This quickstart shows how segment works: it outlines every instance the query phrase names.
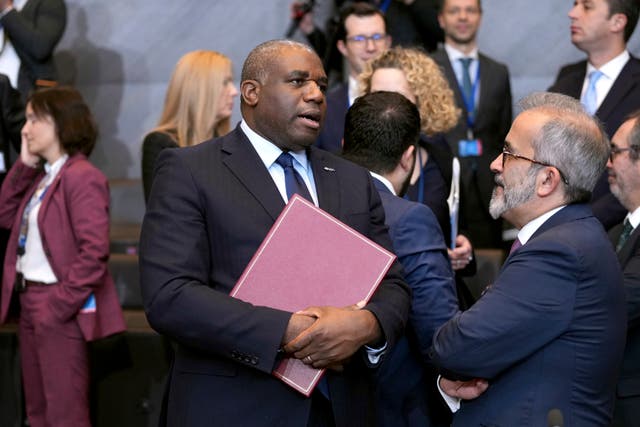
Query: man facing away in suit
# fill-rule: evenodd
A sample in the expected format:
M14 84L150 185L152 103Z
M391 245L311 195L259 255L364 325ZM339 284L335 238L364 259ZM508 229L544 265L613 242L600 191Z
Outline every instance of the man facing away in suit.
M338 25L336 31L336 44L337 48L346 61L345 66L347 70L348 80L338 84L327 93L327 117L326 124L320 133L316 146L325 150L336 153L340 151L341 147L344 128L344 122L347 110L353 103L359 93L357 77L362 72L366 62L378 56L391 46L391 38L386 31L386 24L384 15L376 6L363 2L347 3L340 11Z
M380 199L368 171L327 152L312 147L324 119L327 78L319 57L310 47L295 42L278 40L263 43L252 50L243 65L240 85L242 121L230 134L186 149L163 151L157 161L154 182L141 232L141 285L146 314L152 327L176 342L176 353L168 387L167 424L171 426L256 425L301 426L366 426L375 423L370 393L372 368L385 350L392 348L403 330L410 304L410 291L402 279L400 264L394 263L368 303L364 308L313 307L299 314L249 304L228 295L288 201L286 173L302 182L314 204L384 247L391 248ZM308 399L272 375L273 368L285 354L317 368L328 367L325 387L317 388ZM291 160L293 169L284 170L279 161Z
M599 118L604 125L607 134L610 138L630 113L640 108L640 60L630 55L626 45L636 26L640 9L640 5L637 0L576 0L569 13L571 24L571 41L579 49L587 54L587 59L579 62L563 66L549 91L562 93L581 100L587 111ZM606 174L605 172L593 189L591 203L594 214L608 230L622 221L627 212L610 192Z
M638 425L640 417L640 330L639 326L640 318L640 233L637 228L640 223L640 153L640 111L636 111L621 125L612 138L610 159L607 165L611 191L628 212L625 221L611 229L609 234L616 247L617 255L623 270L624 284L627 300L628 331L623 363L616 389L616 404L614 414L614 427L629 427Z
M512 101L508 68L478 51L477 34L481 23L482 11L481 0L442 0L437 18L445 35L444 47L433 53L432 57L440 66L454 92L457 105L463 112L457 125L446 136L453 152L461 161L461 199L465 204L464 214L467 232L475 247L502 248L502 221L491 217L488 208L493 186L493 178L489 168L491 161L499 154L512 120Z
M404 199L414 167L420 131L420 117L416 106L402 95L394 92L373 92L356 99L346 116L343 156L369 170L381 198L394 250L404 268L407 282L412 290L413 296L407 332L379 368L376 386L376 401L379 427L386 427L448 425L450 414L447 408L430 406L430 402L437 402L437 392L434 373L424 363L435 330L455 314L458 309L455 284L444 238L434 214L426 205Z
M491 164L496 183L490 206L492 216L502 216L520 229L517 240L495 281L473 307L456 315L435 333L431 351L434 362L441 367L443 377L438 384L446 394L467 399L474 397L488 385L486 391L474 399L463 401L454 416L454 426L484 425L499 426L545 426L551 409L562 411L565 427L605 426L611 422L616 381L623 353L626 329L626 315L622 274L614 251L604 230L587 203L592 189L605 167L609 153L609 141L597 121L585 113L578 101L560 94L538 93L526 97L521 103L523 112L517 116L507 136L502 153Z

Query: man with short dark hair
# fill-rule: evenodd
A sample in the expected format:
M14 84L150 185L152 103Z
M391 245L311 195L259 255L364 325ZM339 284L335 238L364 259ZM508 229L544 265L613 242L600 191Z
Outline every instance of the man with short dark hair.
M340 10L339 19L335 37L337 48L346 61L347 81L338 84L327 93L327 117L326 124L320 133L316 146L331 152L340 152L346 112L359 94L357 77L362 72L366 62L376 57L391 46L391 38L387 33L386 23L384 15L376 6L363 2L355 2L346 5Z
M521 102L523 112L516 117L506 139L503 151L491 164L496 183L490 206L492 216L501 216L520 229L517 239L498 276L471 309L456 315L435 333L431 355L434 362L441 367L443 377L439 383L444 393L464 400L454 416L454 426L487 425L532 427L546 425L549 411L557 408L564 416L564 426L595 427L609 425L612 417L616 380L624 348L626 325L625 300L621 270L606 233L586 202L608 159L610 144L599 123L585 112L577 100L559 94L532 94ZM457 402L450 402L455 410Z
M613 426L618 427L627 427L636 426L640 417L640 330L639 326L640 314L640 232L638 232L640 220L640 111L636 111L621 125L612 138L610 159L607 165L611 191L628 212L624 221L610 230L609 234L616 248L618 258L624 272L624 283L627 300L628 330L623 362L618 381Z
M141 232L140 267L143 302L150 325L176 343L176 353L168 389L167 425L310 426L361 426L374 424L370 392L371 370L387 348L392 348L404 329L410 303L410 292L402 278L399 263L394 263L367 304L363 308L314 307L295 313L249 304L228 296L289 199L287 189L294 180L317 206L380 245L391 249L380 199L366 170L312 146L324 120L327 79L320 59L310 47L294 42L278 40L263 43L250 52L243 66L240 84L242 123L230 134L182 150L163 150L156 163L155 177ZM317 368L333 367L324 374L327 388L315 390L309 399L275 377L271 372L285 354Z
M374 92L358 98L347 112L343 152L344 157L368 169L380 194L394 250L404 268L406 280L414 293L407 332L378 370L376 392L378 423L380 427L418 426L423 427L434 425L444 416L450 422L450 415L447 410L432 404L438 394L433 370L423 362L431 343L434 331L458 311L455 283L442 232L432 211L425 205L404 199L415 164L415 154L420 133L420 117L416 106L402 95L394 92Z
M628 114L640 108L640 61L629 53L626 45L637 24L640 6L637 0L575 0L569 14L571 25L571 41L579 49L587 54L587 59L576 63L566 65L561 68L554 84L548 90L565 94L580 100L590 114L594 114L604 125L607 135L612 136L622 123ZM594 214L602 223L608 229L622 221L626 212L610 191L605 172L594 188L591 203Z

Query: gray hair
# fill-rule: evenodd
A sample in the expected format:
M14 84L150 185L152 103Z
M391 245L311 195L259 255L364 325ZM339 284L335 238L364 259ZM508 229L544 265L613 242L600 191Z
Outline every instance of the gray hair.
M552 93L541 92L532 94L522 99L519 104L523 111L530 110L536 110L546 115L549 119L543 126L540 132L533 139L531 144L534 150L534 158L539 161L550 164L559 169L566 178L565 189L565 199L567 203L588 201L594 187L604 170L608 159L610 148L609 140L601 124L598 120L586 113L579 101L568 96Z
M317 55L315 51L308 45L290 40L282 39L272 40L262 43L251 50L244 63L241 73L241 81L250 80L255 80L261 83L266 79L269 67L274 58L277 58L276 54L282 49L288 47L302 49Z

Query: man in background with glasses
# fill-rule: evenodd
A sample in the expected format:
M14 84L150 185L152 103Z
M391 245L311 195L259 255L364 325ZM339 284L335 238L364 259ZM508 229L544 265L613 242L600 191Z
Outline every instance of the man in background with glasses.
M496 179L489 210L494 217L501 216L519 228L518 237L498 276L471 309L457 314L436 332L429 355L441 369L440 388L455 414L453 426L486 425L515 426L545 426L549 416L564 417L564 426L602 426L611 424L616 382L625 342L626 314L622 274L614 251L604 230L587 203L594 185L603 171L609 155L609 142L599 123L588 115L577 100L560 94L538 93L521 100L522 113L515 119L506 139L503 151L490 165Z
M614 413L614 427L635 426L640 418L640 330L639 326L640 314L640 233L637 228L640 223L640 153L640 110L634 113L621 125L612 138L610 159L607 164L609 185L612 192L628 212L625 220L610 230L609 235L616 248L618 259L624 272L624 283L627 300L628 330L623 362L616 390L616 401Z
M359 94L357 77L362 71L366 62L378 56L391 46L391 37L387 35L384 15L376 6L361 2L357 2L346 5L340 12L339 21L336 36L336 44L337 48L344 58L348 80L335 86L327 93L326 98L327 107L325 124L316 143L318 147L334 153L340 152L346 114L348 109Z

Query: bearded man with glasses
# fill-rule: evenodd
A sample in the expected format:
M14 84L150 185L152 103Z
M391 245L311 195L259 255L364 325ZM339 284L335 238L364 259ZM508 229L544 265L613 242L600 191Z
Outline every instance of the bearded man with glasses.
M454 412L453 426L487 425L506 426L546 426L548 416L562 414L565 427L611 425L616 381L625 343L626 313L622 274L615 253L601 224L593 215L589 204L590 194L609 158L609 141L600 124L586 113L578 101L564 95L538 92L521 101L522 113L516 117L507 136L504 149L491 164L495 185L490 204L491 216L501 216L519 229L518 239L495 281L471 309L457 314L436 332L429 354L442 373L439 383L443 396Z

